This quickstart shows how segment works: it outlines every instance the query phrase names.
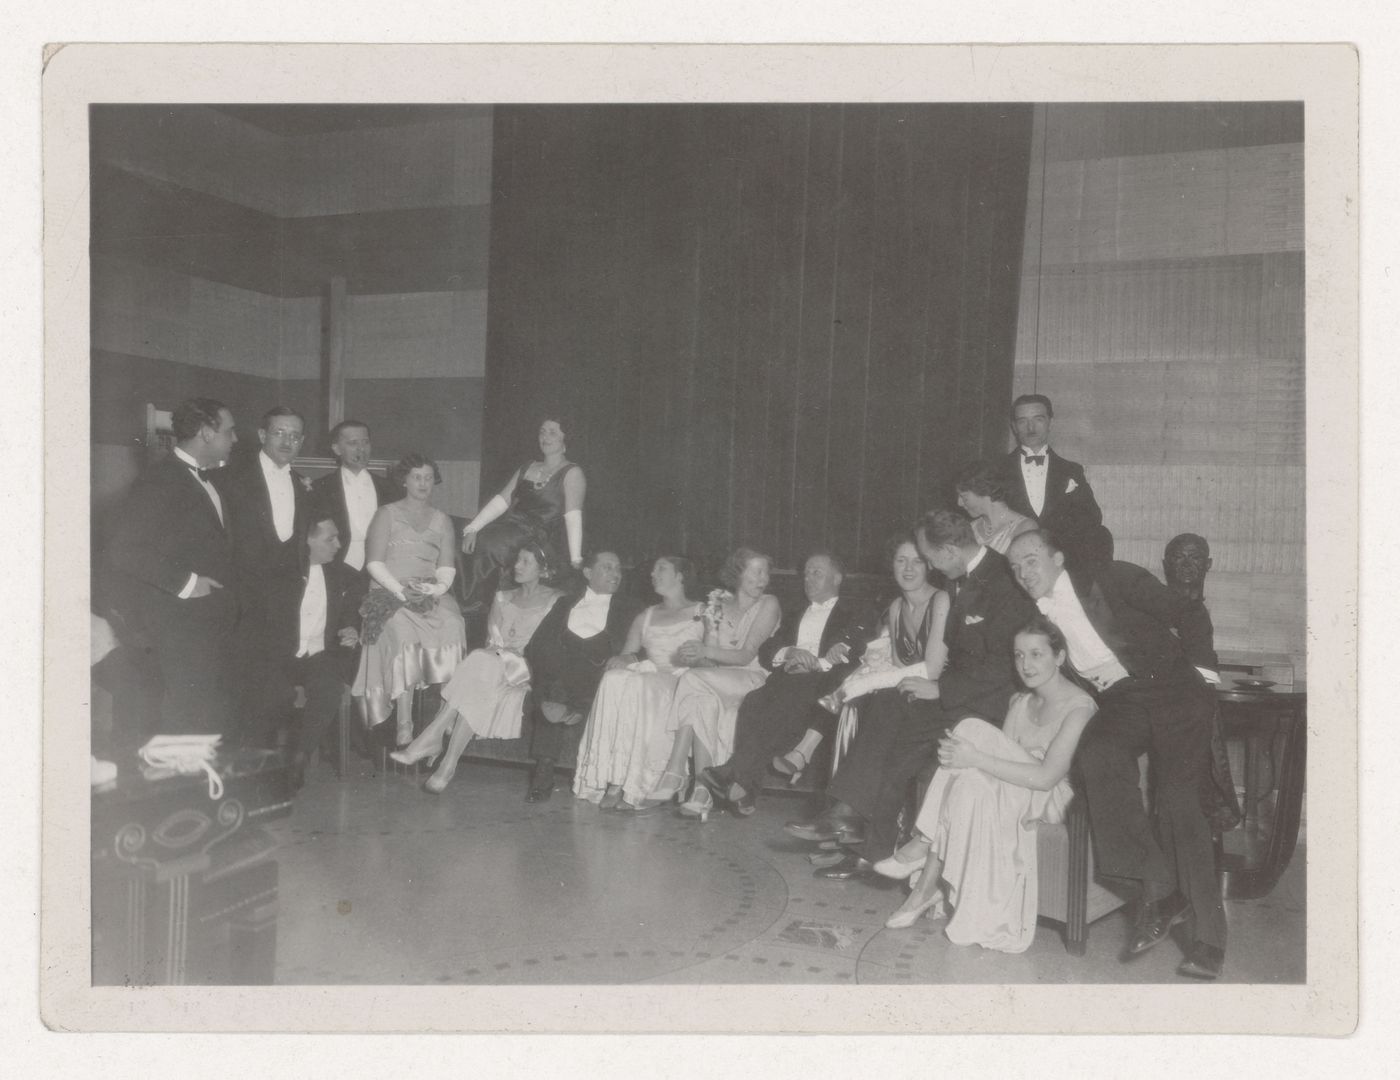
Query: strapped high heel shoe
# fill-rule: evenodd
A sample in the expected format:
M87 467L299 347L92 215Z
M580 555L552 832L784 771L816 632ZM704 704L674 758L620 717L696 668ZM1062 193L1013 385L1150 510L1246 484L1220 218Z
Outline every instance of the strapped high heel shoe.
M679 807L678 813L684 817L697 819L703 824L708 821L709 815L714 806L714 799L708 787L697 782L694 787L688 800Z
M940 889L930 898L912 907L908 907L908 901L884 922L887 929L904 929L912 926L922 917L926 916L931 919L947 918L946 899Z
M882 876L897 880L905 880L914 875L918 875L927 862L929 848L925 845L923 855L910 859L902 858L903 846L890 856L874 863L873 869Z
M795 748L787 753L772 758L771 765L775 772L788 777L788 786L796 786L810 761L799 749Z
M667 769L662 774L652 792L644 801L649 804L654 802L664 803L679 799L686 786L688 777L680 773ZM676 779L676 784L668 790L667 777Z

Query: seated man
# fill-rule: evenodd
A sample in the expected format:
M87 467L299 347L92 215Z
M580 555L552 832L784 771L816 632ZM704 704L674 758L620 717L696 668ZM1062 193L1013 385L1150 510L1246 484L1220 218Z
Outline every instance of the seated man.
M1178 973L1203 980L1218 977L1224 962L1226 922L1215 870L1211 832L1201 805L1200 788L1210 769L1214 694L1193 661L1213 661L1210 620L1198 597L1165 587L1144 568L1121 561L1067 570L1064 557L1049 534L1032 530L1013 541L1008 554L1020 586L1066 636L1069 663L1096 697L1100 709L1085 731L1077 753L1100 873L1140 882L1142 905L1125 953L1131 958L1163 942L1175 924L1192 920L1191 942ZM1156 827L1149 820L1140 796L1138 756L1148 751L1154 772Z
M365 588L363 576L334 558L340 547L339 529L329 515L309 523L304 540L308 557L298 607L298 636L295 653L285 660L282 674L286 685L297 688L300 718L294 738L290 764L293 789L298 790L304 783L306 765L312 752L320 745L330 720L337 715L345 687L353 680L358 663L360 614L359 609Z
M897 819L912 780L935 755L939 738L963 718L974 716L1000 725L1015 687L1011 657L1014 634L1035 611L1016 585L1005 557L977 542L969 519L958 513L938 509L925 515L916 530L917 546L926 563L957 587L946 622L947 664L937 679L906 678L897 694L879 693L862 707L855 737L828 789L834 804L813 821L788 823L787 830L798 838L820 841L838 841L849 849L840 862L817 870L816 876L843 880L868 873L874 862L891 854L897 842Z
M722 804L731 805L742 817L751 814L771 757L811 730L827 737L834 731L835 717L816 703L834 690L856 666L870 630L854 603L839 596L845 569L833 553L817 551L806 560L803 581L808 604L797 618L785 618L777 632L759 648L759 662L774 672L764 684L744 697L738 712L733 757L726 763L703 770L700 779ZM799 750L775 761L798 773L806 767L811 752Z
M581 595L558 601L537 628L523 652L531 672L532 691L528 707L532 725L531 754L535 762L526 798L527 802L544 802L552 796L555 763L576 751L582 727L609 659L622 651L629 629L643 605L630 598L616 596L622 581L622 568L618 554L600 549L585 560L581 570L587 586Z

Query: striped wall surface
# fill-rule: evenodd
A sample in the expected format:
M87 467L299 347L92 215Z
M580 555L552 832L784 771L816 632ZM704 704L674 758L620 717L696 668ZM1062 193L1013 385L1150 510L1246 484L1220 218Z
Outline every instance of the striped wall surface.
M1056 404L1052 445L1085 465L1116 541L1117 556L1161 573L1162 548L1177 532L1196 531L1209 539L1215 564L1206 587L1219 649L1290 654L1301 678L1305 650L1304 291L1301 108L1290 104L1236 104L1226 109L1226 122L1214 122L1208 107L1194 106L1174 117L1158 107L1135 118L1164 132L1154 143L1114 113L1143 107L1053 105L1037 107L1016 355L1016 392L1045 392Z
M323 344L329 280L335 274L347 279L343 365L346 413L372 424L376 457L393 458L414 449L438 458L445 477L437 502L452 514L470 514L477 507L485 353L492 110L488 107L302 107L102 106L93 108L92 385L94 506L107 506L119 498L139 465L146 402L167 408L188 394L207 393L232 405L243 441L256 440L256 418L272 404L285 403L306 413L308 454L328 453Z

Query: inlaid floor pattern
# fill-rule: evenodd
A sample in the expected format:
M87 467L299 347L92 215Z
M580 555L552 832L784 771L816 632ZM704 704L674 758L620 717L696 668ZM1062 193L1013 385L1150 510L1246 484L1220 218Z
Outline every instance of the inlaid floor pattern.
M1067 956L1058 925L1042 922L1030 951L1016 956L951 945L940 923L922 920L912 929L890 932L882 924L905 896L902 885L884 881L831 882L813 878L805 845L782 832L783 821L804 815L803 799L768 796L748 820L719 815L703 825L662 812L642 817L601 810L572 798L561 775L551 802L525 804L525 771L500 764L465 763L444 795L430 796L408 775L380 775L361 762L358 775L341 782L324 766L310 778L291 817L279 823L281 882L276 978L280 984L359 985L651 983L1176 983L1180 949L1170 942L1128 965L1117 959L1128 925L1121 910L1091 926L1087 956ZM1242 982L1302 982L1305 978L1305 849L1300 847L1285 877L1268 898L1228 904L1230 933L1225 980Z

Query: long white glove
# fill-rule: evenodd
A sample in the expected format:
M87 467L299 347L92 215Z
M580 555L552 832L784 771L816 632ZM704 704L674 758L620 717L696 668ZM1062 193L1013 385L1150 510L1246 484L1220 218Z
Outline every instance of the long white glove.
M437 583L429 587L419 587L420 594L436 597L443 595L451 586L455 579L456 571L454 567L437 567L434 572Z
M407 602L403 585L389 572L385 563L381 561L372 561L367 564L366 569L372 578L401 601Z
M571 564L578 565L582 559L582 541L583 523L581 510L576 509L567 511L563 515Z
M465 526L464 531L474 534L506 512L510 505L498 493L482 508L469 524Z

